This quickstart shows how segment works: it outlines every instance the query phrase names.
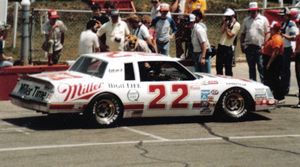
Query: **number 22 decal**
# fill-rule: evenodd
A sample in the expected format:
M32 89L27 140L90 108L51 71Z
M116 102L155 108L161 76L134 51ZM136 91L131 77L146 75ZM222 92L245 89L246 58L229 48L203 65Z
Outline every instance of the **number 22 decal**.
M159 92L159 94L151 101L149 105L149 109L162 109L166 107L166 104L160 103L159 102L162 98L166 96L166 92L165 87L164 85L150 85L149 88L149 92L155 92L157 89ZM188 107L188 103L180 103L182 99L184 99L188 94L188 90L187 85L181 84L173 84L171 90L172 88L172 92L179 92L180 89L182 93L172 102L171 108L186 108Z

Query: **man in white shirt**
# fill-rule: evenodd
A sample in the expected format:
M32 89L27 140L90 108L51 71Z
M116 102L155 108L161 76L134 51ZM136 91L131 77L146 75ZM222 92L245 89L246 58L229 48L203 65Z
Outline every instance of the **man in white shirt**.
M256 81L256 64L259 73L261 82L263 82L263 65L262 56L260 52L261 49L264 42L268 37L267 35L269 31L269 23L266 17L260 14L257 2L250 2L249 4L249 8L250 16L246 17L243 22L241 29L241 37L240 39L242 52L246 54L246 57L249 68L249 78Z
M238 33L240 29L240 25L236 19L235 18L235 13L232 9L228 8L227 8L224 14L224 16L221 28L221 37L218 46L218 50L216 58L216 70L218 75L223 75L223 67L225 67L225 75L229 76L233 76L232 68L232 64L234 53L233 49L234 45L234 42Z
M203 18L202 12L200 10L196 10L191 14L189 15L189 19L192 25L191 41L193 46L194 59L195 63L195 71L198 72L203 72L210 73L211 71L210 57L207 57L206 54L207 50L210 49L210 44L207 35L207 30L205 25L201 21Z
M113 10L112 9L110 18L111 17L110 21L101 26L102 27L98 30L97 34L100 38L104 33L106 36L106 46L109 48L106 50L111 51L123 51L124 49L124 47L125 37L129 35L130 33L129 29L126 22L122 21L119 16L119 11L117 10Z
M81 31L79 42L79 55L89 53L99 52L100 50L99 40L97 34L96 35L97 30L100 26L98 22L95 20L89 20L86 26L86 30L82 32Z

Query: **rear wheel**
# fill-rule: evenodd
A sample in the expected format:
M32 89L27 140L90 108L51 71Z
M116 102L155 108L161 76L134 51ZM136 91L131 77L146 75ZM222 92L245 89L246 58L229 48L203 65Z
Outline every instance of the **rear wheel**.
M234 88L227 91L221 96L220 101L218 104L218 109L219 109L223 112L220 114L228 118L236 120L239 120L245 117L249 111L251 107L252 103L251 99L246 91L240 88Z
M105 95L101 95L94 100L90 107L92 115L91 115L95 122L99 125L103 127L112 127L116 125L122 119L123 109L122 105L119 99L116 97L112 95L108 94L103 94Z

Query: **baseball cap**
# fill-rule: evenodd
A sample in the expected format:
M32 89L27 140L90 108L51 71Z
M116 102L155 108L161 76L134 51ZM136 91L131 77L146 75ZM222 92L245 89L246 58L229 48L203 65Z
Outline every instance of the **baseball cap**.
M111 16L119 16L119 10L112 10L111 12Z
M59 18L59 16L56 10L52 9L51 8L48 12L48 15L49 19L55 19Z
M227 8L225 12L224 11L224 16L231 16L235 15L235 13L231 8Z
M196 20L196 16L193 14L189 14L189 22L194 22Z
M252 11L259 10L257 2L251 2L250 1L248 10Z
M281 24L279 22L275 21L273 21L270 26L270 28L278 30L281 29Z
M163 4L160 4L160 12L162 12L167 11L167 13L170 9L170 8L169 4L165 3L161 3Z

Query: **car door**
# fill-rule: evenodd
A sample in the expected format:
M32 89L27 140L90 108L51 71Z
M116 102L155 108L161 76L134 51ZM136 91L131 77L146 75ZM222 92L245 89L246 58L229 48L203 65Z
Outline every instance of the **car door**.
M175 61L141 61L137 63L140 74L141 88L141 99L144 103L144 107L143 116L178 116L199 115L199 100L194 99L200 99L200 83L196 80L195 76L180 64Z

